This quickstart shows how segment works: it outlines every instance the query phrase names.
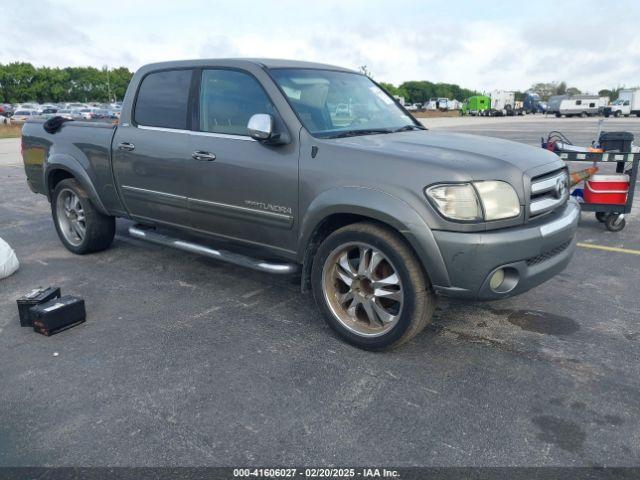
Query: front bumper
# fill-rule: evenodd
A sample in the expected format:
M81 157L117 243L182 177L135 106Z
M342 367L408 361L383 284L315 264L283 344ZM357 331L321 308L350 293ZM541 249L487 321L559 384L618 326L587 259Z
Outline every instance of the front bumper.
M505 298L522 293L548 280L564 269L569 262L575 249L575 234L580 214L580 205L571 198L564 208L521 227L474 233L467 233L444 231L432 231L445 263L450 281L450 285L433 285L435 291L440 294L453 297L482 300ZM506 269L514 286L509 286L508 291L494 291L489 284L490 277L499 268Z

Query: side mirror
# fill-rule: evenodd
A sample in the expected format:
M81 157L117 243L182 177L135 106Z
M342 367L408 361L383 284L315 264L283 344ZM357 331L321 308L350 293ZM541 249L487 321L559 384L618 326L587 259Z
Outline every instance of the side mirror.
M256 140L261 141L271 140L274 135L274 118L269 114L259 113L251 116L248 122L247 127L249 135Z

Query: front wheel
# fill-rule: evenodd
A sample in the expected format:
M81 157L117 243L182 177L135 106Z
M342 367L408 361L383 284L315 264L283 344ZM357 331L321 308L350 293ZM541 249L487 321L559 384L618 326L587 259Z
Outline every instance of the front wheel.
M94 207L85 191L75 179L66 179L57 184L52 196L51 206L54 223L59 237L65 247L74 254L85 254L100 251L109 247L113 240L115 233L115 218L101 213Z
M312 285L315 299L330 327L349 343L364 349L379 350L394 348L412 339L430 322L436 304L436 300L422 267L412 250L396 232L376 224L363 222L344 227L331 234L320 246L314 260L312 270Z

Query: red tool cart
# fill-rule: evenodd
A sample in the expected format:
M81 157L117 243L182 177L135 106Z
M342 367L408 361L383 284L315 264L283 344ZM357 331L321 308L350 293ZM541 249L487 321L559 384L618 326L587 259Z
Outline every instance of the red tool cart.
M554 152L567 162L574 161L599 163L603 162L616 163L616 174L596 174L585 180L584 195L584 201L581 205L583 211L595 212L596 217L599 221L604 223L607 229L614 232L621 231L626 225L625 215L631 212L640 159L640 153L620 153L606 152L602 153L588 152L569 152L561 150Z

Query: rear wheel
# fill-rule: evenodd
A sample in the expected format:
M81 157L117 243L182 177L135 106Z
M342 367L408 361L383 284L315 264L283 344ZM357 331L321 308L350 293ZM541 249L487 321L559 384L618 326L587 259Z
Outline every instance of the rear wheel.
M75 179L66 179L58 183L53 193L51 204L53 220L59 237L65 247L70 251L77 254L82 254L100 251L109 247L113 240L115 233L115 218L101 213L94 207L85 191Z
M314 259L312 270L312 285L315 299L329 326L348 342L361 348L378 350L394 348L412 339L430 322L436 302L420 263L413 252L396 232L372 223L356 223L342 228L331 234L321 245Z
M617 118L621 116L621 110L620 112L619 110L615 112L614 116Z

